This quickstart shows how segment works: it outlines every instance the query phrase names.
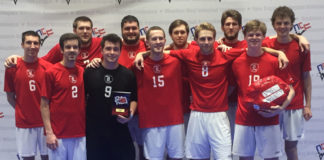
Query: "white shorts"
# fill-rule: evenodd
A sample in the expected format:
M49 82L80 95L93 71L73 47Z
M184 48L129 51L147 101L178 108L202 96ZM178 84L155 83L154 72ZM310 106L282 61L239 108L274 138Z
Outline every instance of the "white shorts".
M138 115L134 115L132 119L128 122L128 127L133 141L137 143L137 144L142 146L143 145L142 130L144 129L139 128L139 124Z
M288 141L299 141L304 135L304 124L303 109L298 109L296 110L285 110L280 116L280 123L283 134L283 138Z
M46 138L44 135L44 131L43 127L37 127L35 128L16 128L16 140L18 152L18 156L21 157L29 157L36 156L37 154L37 146L41 155L47 155Z
M210 153L212 152L214 159L231 160L231 139L229 121L226 112L205 112L191 111L185 143L185 147L186 158L191 159L205 159L210 157Z
M182 124L177 124L179 125L174 125L162 127L147 128L143 129L144 149L144 154L146 159L155 160L161 160L164 158L165 150L167 150L167 153L170 158L183 158L184 156L184 139L185 135L184 130L184 125Z
M259 156L262 158L273 158L281 156L282 152L281 151L281 144L280 127L279 125L259 126L245 126L236 124L235 127L235 132L233 146L233 154L242 157L252 157L255 155L256 147L258 150Z
M84 137L80 137L76 138L66 138L58 139L58 148L57 148L54 150L48 149L49 157L50 160L86 160L86 138Z

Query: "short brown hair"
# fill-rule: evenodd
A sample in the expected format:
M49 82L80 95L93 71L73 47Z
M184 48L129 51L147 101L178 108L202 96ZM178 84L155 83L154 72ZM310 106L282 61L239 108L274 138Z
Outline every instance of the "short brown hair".
M73 23L73 29L75 29L79 26L77 26L79 21L86 22L90 22L91 26L91 28L93 28L93 24L91 19L89 17L85 16L80 16L76 18L75 19Z
M165 38L165 33L163 29L161 27L157 26L154 26L150 27L146 33L146 40L149 40L150 38L150 34L152 30L160 30L164 33L163 34Z
M274 25L275 19L278 18L286 18L286 17L290 18L292 24L294 23L295 19L295 15L292 9L286 6L281 6L277 8L274 11L271 19L272 25Z
M229 17L230 17L237 21L240 27L241 25L242 27L242 17L240 13L236 10L230 9L231 10L227 10L222 13L221 21L221 25L224 26L225 24L226 19Z
M266 34L267 29L265 23L262 22L258 20L252 20L248 22L247 22L245 26L244 25L243 33L245 37L247 33L254 30L260 30L262 33L264 37Z
M211 32L213 32L213 36L215 39L216 35L216 31L215 27L211 24L207 22L204 22L202 23L197 26L196 26L195 30L195 34L194 36L196 41L198 38L199 32L203 30L213 31Z
M73 33L66 33L64 34L60 37L59 42L61 50L64 50L64 42L70 40L78 40L78 45L79 49L81 46L81 42L80 37Z
M170 35L171 35L174 29L174 28L178 27L182 25L184 25L186 30L186 33L189 34L189 26L187 22L183 20L179 19L175 20L170 24L169 29L170 30L168 30Z

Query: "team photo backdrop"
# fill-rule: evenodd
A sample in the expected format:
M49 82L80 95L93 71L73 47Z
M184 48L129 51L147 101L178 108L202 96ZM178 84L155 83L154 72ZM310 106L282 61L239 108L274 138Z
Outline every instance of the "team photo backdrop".
M139 19L141 35L145 35L146 30L150 27L156 25L162 27L168 34L168 27L171 22L176 19L182 19L188 22L190 27L190 31L188 40L193 40L194 27L202 22L209 22L215 26L217 31L216 39L223 37L220 20L222 12L228 9L236 9L242 14L243 25L248 21L254 19L259 19L267 24L267 36L275 35L270 19L274 9L279 6L286 5L294 10L296 17L291 33L301 34L307 38L311 45L311 51L312 69L311 73L312 81L312 106L313 118L305 124L305 128L306 132L303 140L299 142L299 155L301 160L320 160L324 155L324 63L324 25L324 5L323 0L222 0L27 0L0 0L0 60L2 65L6 57L13 54L23 55L23 51L20 46L21 42L21 32L28 30L36 30L41 37L41 48L39 53L39 57L44 55L57 43L60 36L64 33L73 31L72 24L75 17L84 15L90 17L93 21L93 36L100 37L108 33L114 33L121 35L120 23L122 18L127 15L134 15ZM4 112L5 117L0 120L0 160L9 160L16 159L15 125L14 114L14 110L7 101L5 92L3 92L5 67L0 65L0 84L1 88L0 97L0 112ZM167 44L171 43L171 38L167 35ZM239 40L243 39L242 33L239 33ZM279 159L284 159L284 155Z

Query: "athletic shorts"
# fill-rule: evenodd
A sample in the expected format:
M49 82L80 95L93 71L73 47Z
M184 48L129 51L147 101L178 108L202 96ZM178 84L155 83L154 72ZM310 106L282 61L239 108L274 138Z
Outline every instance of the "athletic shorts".
M139 124L138 115L134 115L132 119L128 122L128 125L129 131L134 142L135 142L139 145L143 145L142 130L143 129L139 128Z
M242 157L252 157L255 155L256 147L258 150L259 156L264 159L265 158L273 158L281 156L281 144L280 127L279 125L259 126L247 126L235 124L235 132L233 146L233 154Z
M29 157L36 156L37 154L37 148L39 149L40 155L47 155L46 138L44 135L44 131L43 127L37 127L35 128L16 128L16 140L18 152L18 156L21 157Z
M173 125L161 127L147 128L143 129L144 150L144 154L146 159L155 160L162 160L164 157L165 151L166 151L169 157L172 158L183 158L184 156L184 139L185 135L184 130L184 124L179 124L177 125Z
M49 149L48 150L49 159L52 160L85 160L87 159L86 154L86 138L84 137L80 137L76 138L66 138L58 139L58 146L55 150Z
M280 116L280 123L283 134L283 138L288 141L299 141L304 135L304 124L303 109L297 109L295 110L285 110Z
M230 127L228 118L226 112L205 112L191 111L185 143L185 151L187 159L205 159L210 157L210 153L212 152L214 159L227 160L231 160L231 142Z

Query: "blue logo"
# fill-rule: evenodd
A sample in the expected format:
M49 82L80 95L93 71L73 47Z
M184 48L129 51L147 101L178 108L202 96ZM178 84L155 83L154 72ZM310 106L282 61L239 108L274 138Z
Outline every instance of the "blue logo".
M324 143L317 145L316 148L317 152L319 156L320 160L322 160L322 159L324 155Z
M323 80L324 78L324 63L317 65L317 67L321 80Z

